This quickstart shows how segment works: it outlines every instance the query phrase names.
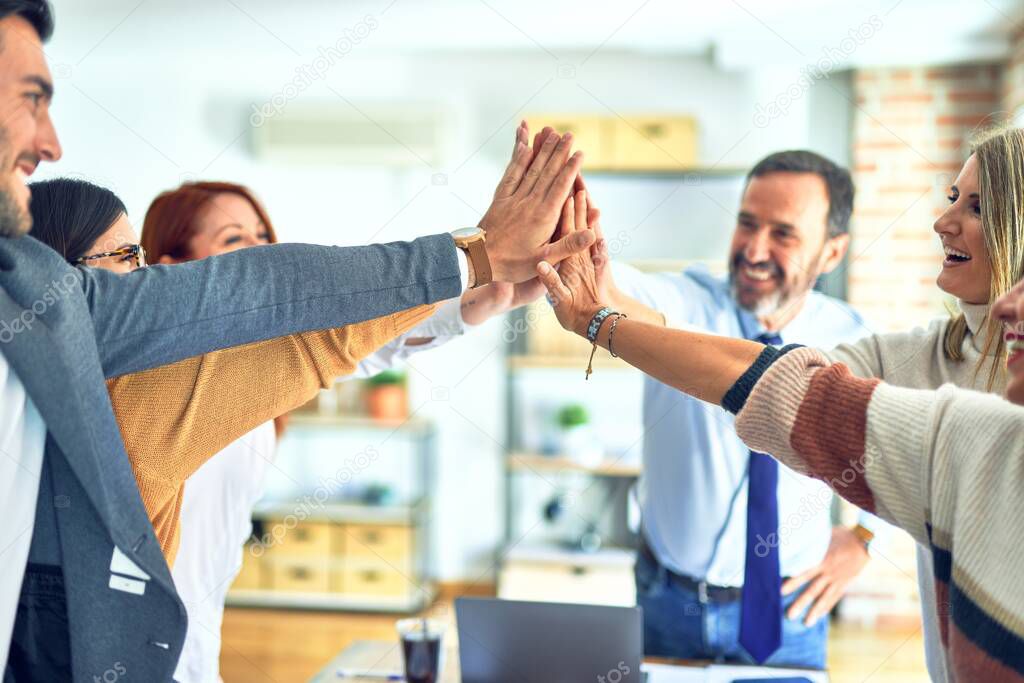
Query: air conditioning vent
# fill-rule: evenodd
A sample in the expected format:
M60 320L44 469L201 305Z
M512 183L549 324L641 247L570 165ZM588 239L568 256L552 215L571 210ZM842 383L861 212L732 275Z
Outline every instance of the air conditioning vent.
M370 165L406 166L419 165L425 161L432 166L438 164L444 141L445 118L440 109L424 105L359 106L360 112L346 105L303 105L291 104L281 113L260 119L253 127L253 149L257 158L274 161Z

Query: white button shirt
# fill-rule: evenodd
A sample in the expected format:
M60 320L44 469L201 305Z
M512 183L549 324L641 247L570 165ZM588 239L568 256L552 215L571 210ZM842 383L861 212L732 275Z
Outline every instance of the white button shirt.
M747 472L749 451L735 434L733 417L718 407L705 404L647 376L644 387L643 410L644 436L640 499L644 537L661 564L672 571L723 586L740 586L743 582L746 541ZM623 264L613 264L614 279L622 291L665 315L668 327L689 328L730 337L751 339L766 331L752 314L740 308L731 295L727 279L713 276L703 267L694 267L680 273L646 274ZM780 466L778 492L781 575L794 576L821 562L830 543L832 491L824 484ZM779 333L784 342L828 349L870 334L859 315L844 302L812 291L800 313ZM861 523L875 529L880 521L864 513Z
M0 520L0 587L0 668L7 662L20 592L32 539L44 450L46 429L44 421L27 394L22 383L0 352Z
M252 509L263 493L265 475L274 457L276 446L273 421L264 424L232 443L201 466L186 482L181 514L181 540L172 574L179 595L185 605L188 617L187 635L175 675L179 683L216 683L219 679L219 661L225 598L242 565L244 544L252 533L251 519ZM465 331L460 297L441 303L434 314L363 360L354 374L343 379L367 377L394 366L412 355L445 343ZM431 342L414 347L404 343L410 338L433 338Z

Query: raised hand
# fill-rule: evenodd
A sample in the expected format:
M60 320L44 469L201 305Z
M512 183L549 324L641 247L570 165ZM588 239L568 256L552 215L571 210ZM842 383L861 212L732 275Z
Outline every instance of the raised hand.
M565 259L557 272L548 262L538 263L537 269L540 279L546 288L559 322L565 329L584 336L591 318L603 305L598 285L596 269L590 250L584 250ZM564 203L562 226L572 226L573 233L590 232L587 223L587 196L585 191L579 191Z
M541 260L556 264L575 253L588 249L596 239L591 231L575 231L552 243L551 239L555 232L561 209L570 192L582 164L582 152L577 152L570 157L572 135L561 136L549 131L536 153L527 145L528 130L524 121L517 130L515 150L505 173L496 190L493 202L479 224L486 232L486 247L495 281L517 283L532 279L535 275L535 264Z

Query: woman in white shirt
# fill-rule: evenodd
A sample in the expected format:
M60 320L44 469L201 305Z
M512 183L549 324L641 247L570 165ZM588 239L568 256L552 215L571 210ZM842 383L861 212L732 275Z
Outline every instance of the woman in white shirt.
M219 680L219 657L225 596L242 565L243 546L251 534L251 511L261 495L266 471L272 464L277 436L283 432L285 420L279 419L253 430L200 467L186 482L181 518L181 541L172 575L189 617L187 637L175 676L180 683L208 683ZM270 219L254 195L244 186L220 182L192 182L158 196L148 208L140 241L151 263L178 263L278 241ZM475 325L540 295L543 290L537 281L523 286L494 286L465 292L461 299L440 304L437 313L362 361L354 377L368 376L390 367L414 353L433 348L464 332L466 324Z

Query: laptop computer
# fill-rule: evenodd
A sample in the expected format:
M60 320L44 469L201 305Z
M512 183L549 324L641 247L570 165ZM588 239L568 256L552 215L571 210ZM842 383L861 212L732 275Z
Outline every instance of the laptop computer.
M462 683L579 683L585 681L596 683L640 683L644 680L640 670L643 650L641 609L637 607L621 607L512 601L480 598L460 598L455 601Z

